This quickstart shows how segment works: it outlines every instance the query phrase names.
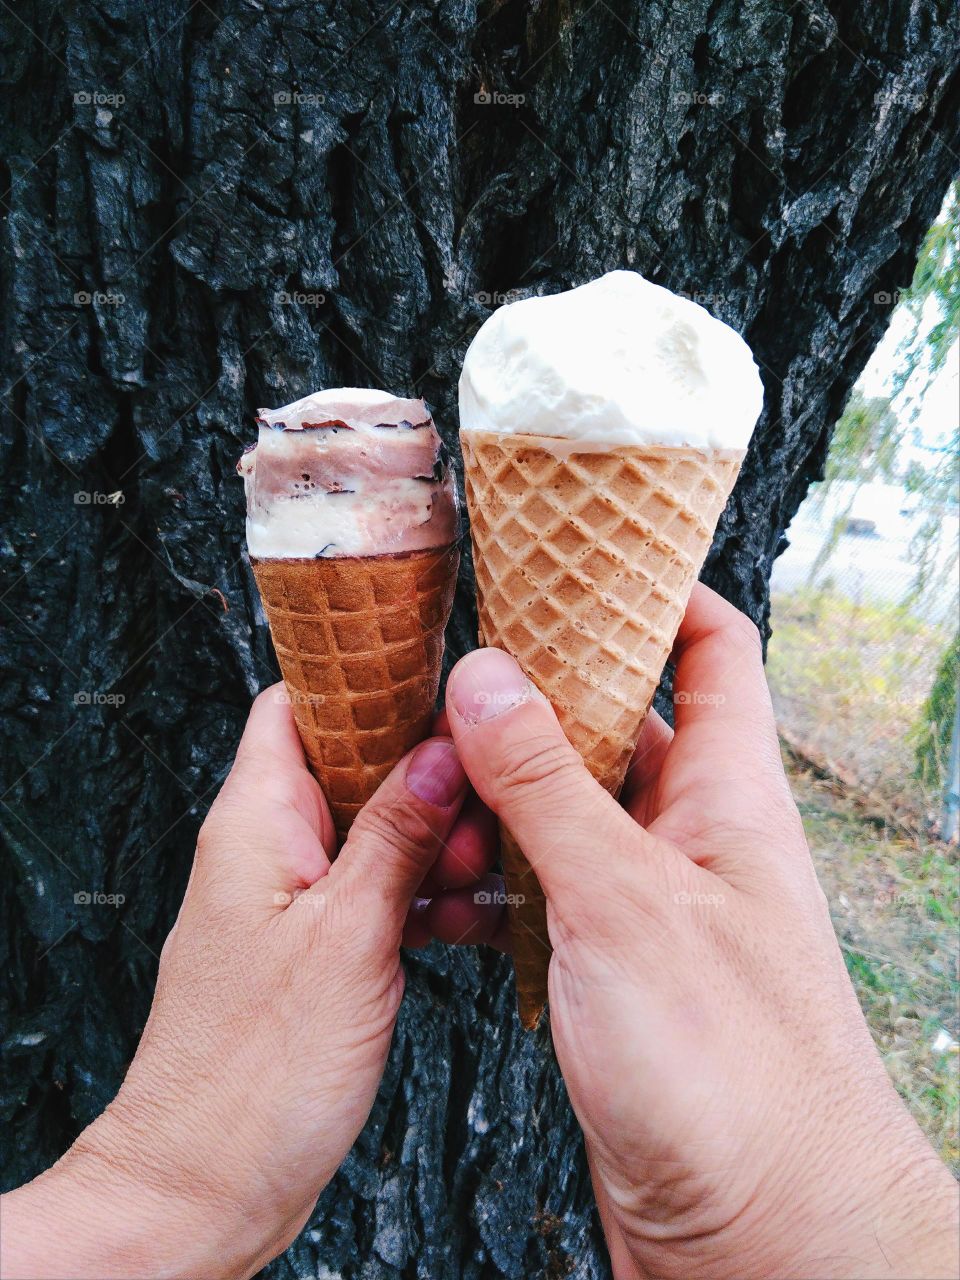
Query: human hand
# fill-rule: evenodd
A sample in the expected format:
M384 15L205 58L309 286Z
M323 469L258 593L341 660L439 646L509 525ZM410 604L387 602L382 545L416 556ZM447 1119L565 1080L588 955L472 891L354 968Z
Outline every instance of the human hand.
M449 738L431 738L400 763L359 816L336 862L332 821L319 787L307 769L282 684L265 691L254 704L235 764L200 833L197 854L180 914L163 948L154 1003L137 1053L117 1099L52 1170L4 1199L4 1277L174 1275L202 1277L251 1275L292 1240L364 1125L379 1085L403 988L399 950L412 897L425 878L430 894L477 879L491 859L490 819L474 801L458 820L468 785ZM58 1229L48 1235L39 1225L48 1218Z
M617 1280L646 1277L956 1276L956 1186L896 1096L871 1040L844 967L780 760L756 628L718 596L697 587L675 649L676 734L651 715L632 765L621 807L594 782L564 738L551 709L508 656L492 649L469 654L453 670L446 689L449 725L461 759L478 793L514 834L544 886L552 948L549 983L552 1036L574 1108L582 1126Z

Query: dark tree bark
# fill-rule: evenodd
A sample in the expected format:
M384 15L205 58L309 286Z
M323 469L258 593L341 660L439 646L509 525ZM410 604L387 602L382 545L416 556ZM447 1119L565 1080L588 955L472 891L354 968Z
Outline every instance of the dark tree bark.
M0 7L3 48L3 487L2 672L5 874L7 1184L16 1184L49 1164L114 1095L145 1020L160 948L182 895L198 826L228 765L252 694L277 673L243 548L243 497L233 469L258 405L277 405L325 384L372 384L427 397L450 444L457 440L456 383L467 340L501 295L556 290L623 264L697 297L746 335L763 366L767 408L707 569L707 579L764 626L769 574L786 526L822 465L832 424L889 318L888 296L910 281L918 245L957 166L960 36L950 0L695 1L672 7L645 0L339 3L322 0L102 0L97 5L28 0ZM455 1278L607 1275L579 1138L544 1032L525 1036L516 1021L509 961L437 947L410 958L408 990L381 1094L366 1130L302 1236L271 1275ZM448 639L454 657L474 643L469 565ZM94 891L125 895L122 907L74 902Z

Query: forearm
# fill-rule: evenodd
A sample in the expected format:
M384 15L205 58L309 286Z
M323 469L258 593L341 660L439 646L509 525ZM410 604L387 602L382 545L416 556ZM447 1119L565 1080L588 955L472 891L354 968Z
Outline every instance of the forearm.
M0 1239L0 1273L4 1280L169 1280L188 1276L193 1280L232 1280L251 1275L277 1251L260 1241L255 1226L245 1223L188 1185L174 1191L152 1185L144 1160L144 1176L138 1179L126 1166L126 1161L116 1162L95 1123L57 1164L28 1184L2 1197L3 1230Z
M653 1274L667 1280L684 1280L693 1272L707 1280L728 1280L733 1276L762 1280L933 1280L955 1280L960 1273L960 1200L956 1183L897 1098L885 1111L887 1125L835 1143L814 1143L804 1152L797 1143L795 1164L769 1170L762 1196L751 1198L734 1218L690 1240L682 1223L661 1223L654 1232L645 1227L646 1216L633 1208L634 1197L641 1201L646 1190L620 1181L612 1202L598 1189L598 1202L616 1280L633 1280Z
M872 1179L867 1168L858 1184L852 1175L844 1194L827 1195L806 1214L791 1212L784 1215L785 1230L772 1242L764 1274L779 1277L804 1277L814 1274L830 1280L955 1280L960 1271L957 1187L949 1173L919 1135L920 1143L898 1144L899 1161L888 1165L883 1176Z

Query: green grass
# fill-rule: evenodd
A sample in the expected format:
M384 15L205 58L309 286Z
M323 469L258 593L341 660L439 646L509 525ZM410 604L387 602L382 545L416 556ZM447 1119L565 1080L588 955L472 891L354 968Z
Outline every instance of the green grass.
M960 925L960 881L956 853L936 843L903 839L860 819L847 796L806 772L793 769L791 782L845 960L870 1029L895 1085L937 1151L955 1172L960 1172L960 1063L956 1048L940 1053L932 1045L941 1029L960 1040L958 964L958 929Z
M954 635L945 628L922 621L901 606L855 602L826 589L800 591L773 599L767 671L779 723L791 735L857 778L866 790L877 793L895 812L908 811L918 818L938 807L932 773L922 780L917 771L917 749L938 667Z

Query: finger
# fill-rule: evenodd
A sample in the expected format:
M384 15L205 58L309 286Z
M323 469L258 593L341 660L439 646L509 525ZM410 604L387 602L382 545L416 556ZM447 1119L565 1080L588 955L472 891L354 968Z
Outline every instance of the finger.
M429 905L429 899L417 896L412 900L407 917L404 923L401 938L401 946L410 949L418 949L427 945L434 940L426 924L426 910Z
M491 868L500 853L496 818L473 791L469 789L455 824L418 891L424 898L431 898L444 891L472 884Z
M328 806L319 785L308 768L285 685L279 682L262 691L254 701L237 752L235 762L224 788L243 790L244 798L255 802L260 799L276 800L293 806L319 836L326 850L332 854L336 847L335 830Z
M656 711L651 708L644 723L638 742L628 767L620 802L636 821L645 824L650 812L662 766L673 737L673 730L667 725Z
M790 798L779 751L775 721L762 663L762 649L758 630L746 617L708 587L696 585L674 648L676 671L674 682L675 734L663 761L657 795L656 830L662 834L723 824L740 824L769 810L772 800Z
M601 875L605 857L639 829L591 776L564 735L550 705L532 686L513 659L498 649L475 650L460 660L451 673L447 687L447 707L452 733L463 765L480 798L496 813L517 840L551 900L568 895L582 896L581 869L586 850L595 851L593 875Z
M510 949L510 936L502 877L488 875L475 885L440 895L428 902L423 913L423 926L431 937L449 945L490 945L508 953Z
M326 882L328 887L339 887L361 910L369 927L382 933L389 947L396 947L413 897L453 827L467 789L467 779L451 739L433 738L423 742L398 764L359 813Z
M291 894L312 883L329 868L329 855L336 846L333 822L319 786L308 770L283 683L265 689L254 702L232 768L203 825L198 842L198 861L225 893L233 886L247 896L256 893L273 909L275 895Z

